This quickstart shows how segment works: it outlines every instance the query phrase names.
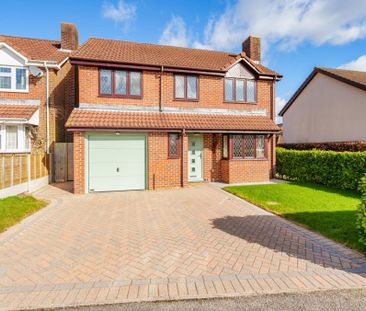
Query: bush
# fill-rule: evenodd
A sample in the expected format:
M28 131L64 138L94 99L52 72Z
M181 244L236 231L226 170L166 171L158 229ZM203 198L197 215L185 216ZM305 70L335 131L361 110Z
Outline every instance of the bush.
M278 147L281 147L286 149L297 150L310 150L314 149L325 150L329 150L341 152L348 151L356 152L361 151L366 151L366 141L356 141L352 142L344 142L322 143L311 143L283 144L279 144Z
M357 223L357 227L359 231L360 237L359 241L364 245L366 246L366 173L365 175L361 180L359 185L359 189L361 193L361 204L359 205L358 212Z
M294 150L289 150L281 148L277 148L277 165L276 169L278 177L289 180L308 181L342 189L350 189L357 190L359 181L366 172L366 152L342 152L315 150L304 151Z

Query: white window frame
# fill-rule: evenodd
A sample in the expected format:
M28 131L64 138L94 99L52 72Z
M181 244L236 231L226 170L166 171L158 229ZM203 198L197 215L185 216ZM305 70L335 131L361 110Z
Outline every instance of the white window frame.
M0 124L0 137L1 135L0 144L0 153L27 153L31 152L31 140L29 146L26 146L26 132L25 128L29 126L25 124L9 123L3 123L5 124ZM18 130L18 148L14 149L7 149L6 146L6 127L8 126L17 126Z
M29 71L27 67L16 66L0 65L0 67L5 68L9 68L11 69L11 73L1 73L0 71L0 76L10 76L11 78L11 88L0 88L0 92L11 92L24 93L28 93L29 91ZM17 89L16 86L16 69L25 69L26 73L26 88L24 89Z

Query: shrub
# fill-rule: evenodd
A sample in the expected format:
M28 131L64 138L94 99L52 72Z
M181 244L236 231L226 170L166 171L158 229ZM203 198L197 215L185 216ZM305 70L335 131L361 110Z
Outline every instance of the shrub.
M359 240L362 244L366 246L366 173L365 175L361 180L359 185L359 189L361 193L361 203L359 206L358 210L357 223L357 227L359 231L360 236Z
M366 151L366 141L356 141L352 142L342 142L320 143L303 143L283 144L279 144L278 147L281 147L286 149L297 150L310 150L314 149L325 150L340 151L338 152L350 151L355 152L362 151Z
M359 181L366 172L366 152L342 152L315 150L300 151L298 150L289 150L281 148L277 148L277 165L276 169L278 177L285 179L291 180L308 181L342 189L350 189L357 190Z

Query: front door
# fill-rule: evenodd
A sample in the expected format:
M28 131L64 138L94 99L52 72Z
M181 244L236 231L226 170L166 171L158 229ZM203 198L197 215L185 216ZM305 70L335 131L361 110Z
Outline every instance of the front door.
M202 135L193 135L188 137L188 181L193 182L198 181L202 181L203 179L203 139Z

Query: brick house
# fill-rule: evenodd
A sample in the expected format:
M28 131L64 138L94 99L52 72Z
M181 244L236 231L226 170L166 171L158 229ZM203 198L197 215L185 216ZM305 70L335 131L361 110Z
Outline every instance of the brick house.
M148 189L183 187L193 182L220 181L228 183L266 181L272 176L275 165L275 133L279 130L274 122L275 84L282 76L260 64L260 38L250 37L243 42L241 54L120 41L91 38L70 56L71 64L77 66L78 84L78 98L76 106L66 124L74 139L74 193L101 191Z
M0 166L0 189L4 189L24 183L27 179L36 180L42 177L45 183L48 183L49 158L48 154L53 151L53 143L66 140L66 133L64 125L73 108L75 100L75 70L69 62L69 56L72 50L78 49L78 35L74 24L62 23L61 28L61 40L50 40L0 35ZM26 155L38 155L27 164ZM23 187L19 187L14 193L26 189ZM26 176L29 169L31 176Z

